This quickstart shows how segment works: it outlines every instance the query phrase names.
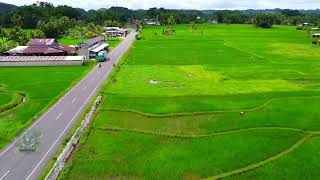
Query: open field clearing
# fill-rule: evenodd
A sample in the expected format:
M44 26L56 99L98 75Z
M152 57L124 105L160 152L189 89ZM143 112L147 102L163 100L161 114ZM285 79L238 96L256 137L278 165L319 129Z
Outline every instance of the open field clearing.
M75 38L63 37L65 38L60 38L58 39L58 43L64 45L74 45L72 46L78 45L83 42L87 40L85 39Z
M34 121L41 111L53 103L61 95L71 86L75 84L78 80L90 70L92 66L68 67L28 67L0 68L0 148L11 141L20 131Z
M211 25L199 26L197 30L192 30L191 25L179 25L174 27L176 35L162 35L162 30L169 27L146 27L141 35L143 40L136 41L132 49L124 59L123 63L114 73L112 81L106 84L102 90L104 99L91 125L74 155L61 175L60 179L175 179L217 179L221 178L242 179L294 179L313 179L319 177L318 166L316 162L320 160L318 156L320 128L320 59L320 49L311 45L310 38L302 31L296 31L295 27L279 26L269 29L260 29L247 25Z
M117 39L108 40L107 42L109 43L109 47L112 48L116 47L117 45L121 43L122 39L117 38Z

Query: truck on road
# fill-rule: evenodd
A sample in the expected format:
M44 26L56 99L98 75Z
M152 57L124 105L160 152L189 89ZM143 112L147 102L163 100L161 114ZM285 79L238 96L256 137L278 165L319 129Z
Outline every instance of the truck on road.
M98 53L97 60L98 62L102 62L107 61L107 52L105 51L101 51Z

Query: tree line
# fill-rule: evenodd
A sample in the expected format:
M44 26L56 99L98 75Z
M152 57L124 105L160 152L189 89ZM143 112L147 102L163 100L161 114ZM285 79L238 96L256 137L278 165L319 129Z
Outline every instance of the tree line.
M64 5L55 7L53 4L45 2L39 2L31 5L18 7L1 15L0 20L0 25L4 27L12 27L19 26L23 28L30 29L38 28L39 22L43 23L51 21L57 21L62 17L66 17L75 22L70 24L91 23L102 25L106 20L119 22L123 25L132 20L151 19L157 19L162 24L169 24L168 19L173 17L177 24L182 24L195 22L200 23L208 22L210 20L219 22L217 23L238 24L253 23L255 18L261 14L267 14L271 17L274 24L296 25L307 22L320 25L320 15L319 11L302 11L286 9L282 10L277 9L273 11L245 10L246 11L233 10L218 10L220 11L212 10L205 11L193 10L175 10L160 8L151 8L147 10L133 10L122 7L112 7L108 9L90 10L89 11Z
M154 19L163 25L184 24L189 23L193 24L211 22L231 24L254 24L259 27L270 28L273 24L296 25L306 22L320 26L320 11L316 10L303 11L286 9L262 10L246 10L242 11L238 10L209 10L205 11L193 10L177 10L161 8L151 8L147 10L133 10L122 7L112 7L108 9L103 9L85 11L85 10L64 5L60 6L56 6L47 2L38 2L33 4L14 8L11 7L10 10L0 12L0 26L8 29L5 31L1 29L2 33L6 38L1 39L2 43L7 40L22 45L30 37L38 37L57 38L67 34L71 36L83 36L90 37L95 35L99 35L102 26L124 26L128 23L137 22L136 20L141 20L143 26L143 19ZM31 35L23 32L22 29L35 29ZM73 28L78 31L72 31Z

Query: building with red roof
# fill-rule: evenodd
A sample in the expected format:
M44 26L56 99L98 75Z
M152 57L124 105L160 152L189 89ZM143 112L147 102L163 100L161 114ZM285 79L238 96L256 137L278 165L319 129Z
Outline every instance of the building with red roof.
M27 46L19 46L6 52L6 54L13 56L56 56L75 55L76 53L76 48L68 46L60 45L59 45L55 39L31 39L27 44Z

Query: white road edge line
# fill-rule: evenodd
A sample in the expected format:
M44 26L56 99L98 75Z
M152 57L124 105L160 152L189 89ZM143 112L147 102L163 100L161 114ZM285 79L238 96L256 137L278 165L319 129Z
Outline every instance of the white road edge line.
M57 120L61 117L63 113L59 113L61 114L55 119Z
M62 136L67 130L71 124L75 119L90 99L91 97L99 87L99 86L105 79L105 77L103 77L101 81L100 81L92 92L86 100L79 109L72 119L65 128L47 152L37 165L34 169L26 179L27 180L31 179L30 178L36 170L39 167L46 157Z
M93 69L96 69L98 65L92 69L93 70L89 72L85 78L84 78L80 81L69 91L61 98L45 113L31 126L20 136L13 141L7 148L0 153L0 157L2 156L11 148L17 143L18 139L20 139L22 137L29 131L39 123L47 114L63 100L73 91L75 90L78 85L84 81L85 81L85 79L89 78L90 74L95 70Z
M76 102L77 98L74 98L72 101L72 103Z
M2 180L10 173L9 169L0 179L1 180Z

